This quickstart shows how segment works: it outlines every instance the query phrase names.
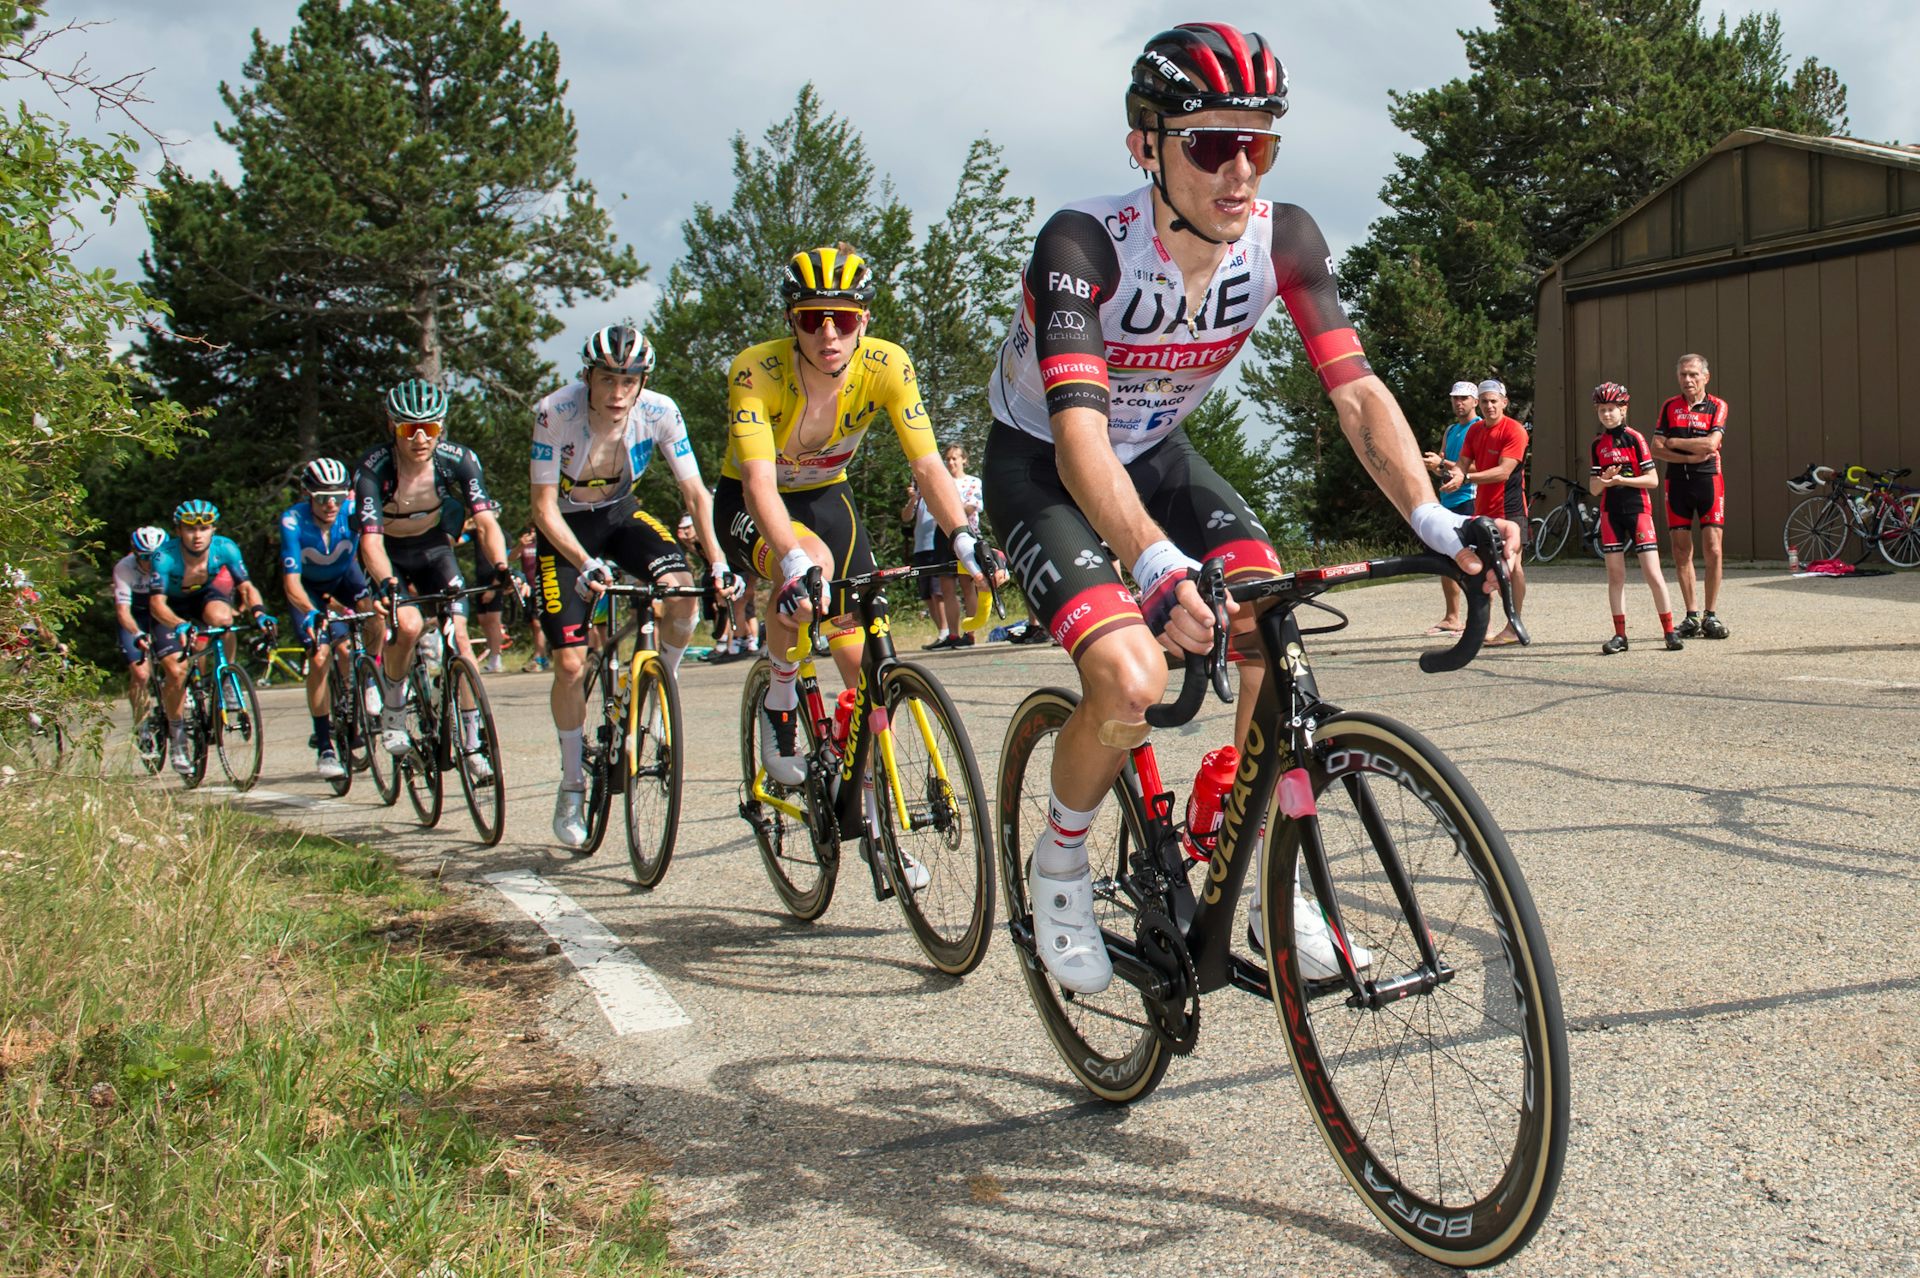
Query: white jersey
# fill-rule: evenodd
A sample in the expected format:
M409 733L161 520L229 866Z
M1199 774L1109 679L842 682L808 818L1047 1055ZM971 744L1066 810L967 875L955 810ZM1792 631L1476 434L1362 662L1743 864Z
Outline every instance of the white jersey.
M114 604L136 609L146 609L148 597L158 588L157 575L150 569L142 571L136 564L135 556L130 553L121 558L112 569L112 586Z
M700 481L700 474L680 410L673 399L650 390L642 390L624 425L624 440L619 447L603 447L595 463L585 383L576 382L546 395L536 404L530 468L531 484L558 487L558 509L564 513L594 509L626 498L658 448L676 479Z
M1076 202L1055 214L1041 230L1023 280L1023 297L988 389L995 418L1039 439L1052 441L1051 415L1069 407L1091 407L1108 417L1110 442L1122 463L1133 460L1172 433L1227 368L1276 298L1284 301L1317 371L1328 388L1371 372L1339 301L1326 242L1311 217L1298 207L1255 200L1245 231L1226 249L1191 316L1185 280L1154 230L1150 186L1131 193Z

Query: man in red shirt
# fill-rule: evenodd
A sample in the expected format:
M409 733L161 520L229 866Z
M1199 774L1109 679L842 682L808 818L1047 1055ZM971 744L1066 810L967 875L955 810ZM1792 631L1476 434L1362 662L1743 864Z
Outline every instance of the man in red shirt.
M1469 428L1460 455L1460 464L1441 492L1453 492L1466 483L1474 484L1474 514L1513 520L1523 529L1527 526L1526 490L1520 466L1529 445L1525 426L1505 414L1508 400L1503 383L1491 378L1477 385L1480 419ZM1515 614L1522 614L1526 589L1523 569L1517 563L1510 569ZM1488 647L1517 643L1518 637L1509 625L1485 642Z
M1682 394L1667 399L1652 430L1651 448L1654 458L1668 462L1666 481L1667 524L1686 615L1676 632L1680 638L1725 639L1729 631L1714 611L1721 583L1724 512L1724 480L1719 456L1728 417L1728 404L1705 390L1711 374L1705 357L1690 353L1681 357L1675 369ZM1697 519L1700 524L1705 581L1705 617L1696 609L1693 523Z

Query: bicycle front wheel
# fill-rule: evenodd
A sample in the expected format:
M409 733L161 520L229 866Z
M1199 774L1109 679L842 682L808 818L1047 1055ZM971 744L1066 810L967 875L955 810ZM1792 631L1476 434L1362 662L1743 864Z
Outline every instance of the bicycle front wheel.
M1013 715L1004 740L996 795L1000 885L1027 989L1048 1035L1069 1070L1095 1095L1111 1103L1128 1103L1152 1091L1166 1071L1171 1052L1153 1024L1140 991L1118 978L1101 994L1070 993L1053 980L1032 948L1032 911L1028 896L1029 852L1047 825L1052 768L1059 732L1078 702L1078 694L1052 687L1030 694ZM1130 851L1144 843L1147 822L1128 769L1113 785L1113 802L1103 803L1086 840L1097 887L1126 872ZM1095 915L1105 932L1131 939L1137 931L1128 899L1116 892L1095 892Z
M384 702L379 668L371 656L363 653L355 662L354 687L359 734L365 754L364 761L383 806L393 806L397 801L401 787L401 769L399 761L386 750L380 734L381 712Z
M741 732L744 793L740 814L751 824L769 880L785 907L796 917L807 921L820 917L830 904L837 877L837 850L823 846L805 815L808 798L805 784L789 787L766 778L760 762L761 715L759 711L771 679L770 665L764 656L753 665L743 688ZM810 757L814 746L813 726L804 712L799 715L798 745L803 755Z
M1392 988L1376 1007L1352 1005L1344 981L1304 980L1295 944L1278 949L1275 1003L1307 1107L1348 1180L1385 1227L1416 1251L1448 1265L1471 1267L1495 1263L1525 1245L1551 1208L1564 1161L1569 1127L1568 1054L1555 973L1529 893L1501 832L1465 778L1431 743L1402 725L1381 716L1343 712L1320 726L1307 768L1317 800L1317 823L1338 918L1351 945L1371 952L1361 979L1371 989ZM1294 886L1306 824L1282 817L1277 802L1268 819L1277 837L1264 862L1264 934L1292 939L1301 905L1316 916L1303 921L1310 931L1328 917L1304 868ZM1418 944L1421 921L1438 957L1438 984Z
M968 735L948 694L935 676L908 662L892 669L885 687L890 733L873 743L876 751L891 750L894 782L879 784L887 773L883 757L874 758L875 796L887 870L906 923L930 961L942 972L958 976L974 970L987 950L993 911L993 876L984 788Z
M1797 504L1789 513L1784 526L1783 549L1797 552L1800 563L1804 565L1840 557L1851 534L1851 523L1840 503L1830 497L1810 497Z
M263 727L253 676L241 666L234 664L221 668L217 699L213 706L214 740L223 770L236 790L243 792L251 789L257 781L264 754Z
M448 725L438 723L430 684L417 657L409 676L408 715L412 745L406 754L397 758L398 768L420 825L426 828L433 828L440 819L444 802L443 743L440 737Z
M1895 567L1910 568L1920 565L1920 493L1907 493L1886 503L1880 511L1875 530L1876 545L1882 558Z
M1573 519L1568 507L1563 503L1549 512L1544 518L1533 547L1535 562L1550 563L1562 552L1571 534Z
M457 773L468 809L484 846L497 846L504 832L504 765L488 697L476 665L462 655L449 664L446 696L440 722L450 744L449 756Z
M677 834L682 782L682 726L676 680L656 653L646 652L631 665L631 694L623 735L624 797L628 850L637 885L649 890L661 882L671 860Z

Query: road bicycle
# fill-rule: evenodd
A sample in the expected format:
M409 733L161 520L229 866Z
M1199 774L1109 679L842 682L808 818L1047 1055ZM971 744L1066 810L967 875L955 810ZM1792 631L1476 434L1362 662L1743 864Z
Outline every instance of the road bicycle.
M962 976L979 964L991 936L993 875L983 784L965 726L939 679L918 664L900 660L892 643L885 590L890 583L913 581L925 573L952 573L948 565L880 569L825 582L816 566L806 577L814 617L824 617L823 590L857 617L864 643L851 706L837 715L838 703L821 695L813 659L826 652L814 626L804 626L789 659L798 661L798 733L807 775L794 787L770 780L760 762L761 708L773 672L766 656L754 661L743 690L741 717L743 785L739 813L750 825L774 890L791 914L808 921L825 913L836 887L841 841L854 838L869 871L876 900L895 898L916 941L936 969ZM984 623L992 606L992 591L983 590L969 631Z
M147 775L157 774L166 763L169 746L170 733L163 702L164 678L160 661L153 657L150 639L143 636L142 641L148 669L148 676L141 701L143 709L133 727L133 742L136 757Z
M650 890L663 880L675 846L683 784L683 732L676 678L652 644L652 603L658 599L702 596L704 588L635 582L608 584L591 616L595 643L585 660L583 688L590 702L598 690L599 717L583 746L583 764L588 784L584 812L589 837L578 853L585 856L599 849L611 819L613 793L622 792L629 858L637 885ZM619 621L619 601L627 601L628 618Z
M223 640L228 633L271 635L271 618L262 618L219 626L189 625L183 638L187 663L184 714L191 769L181 777L187 788L195 788L205 779L209 747L218 755L222 770L235 790L244 792L256 785L264 753L264 726L254 678L242 664L229 660Z
M1544 515L1530 519L1531 537L1530 553L1533 562L1550 563L1564 550L1575 529L1579 529L1580 543L1592 557L1600 558L1600 523L1594 502L1584 486L1557 475L1549 475L1546 480L1547 490L1533 494L1534 503L1546 502L1555 483L1565 488L1564 498Z
M1567 1043L1553 963L1522 874L1496 822L1458 768L1426 738L1382 714L1343 710L1319 696L1303 638L1344 628L1347 616L1316 597L1343 583L1411 575L1440 575L1462 583L1469 604L1464 633L1452 648L1420 655L1423 671L1456 670L1474 657L1486 633L1489 597L1448 559L1430 554L1301 571L1227 586L1216 559L1203 569L1202 588L1220 616L1226 598L1259 605L1257 654L1267 670L1212 855L1191 883L1183 830L1146 733L1193 716L1210 676L1225 699L1225 628L1216 626L1215 653L1190 659L1178 703L1148 709L1146 724L1101 724L1102 742L1131 752L1089 845L1097 909L1116 979L1101 994L1075 995L1053 981L1037 954L1027 887L1028 856L1045 824L1056 738L1079 697L1056 687L1028 695L1007 728L998 783L1000 882L1024 982L1049 1036L1070 1071L1095 1095L1116 1105L1143 1098L1198 1040L1201 995L1229 986L1274 1002L1296 1078L1312 1118L1348 1181L1387 1230L1430 1259L1460 1267L1492 1264L1523 1246L1548 1214L1565 1159L1569 1124ZM1258 865L1265 960L1233 952L1235 908L1250 867ZM1339 974L1317 980L1302 971L1294 915L1303 908L1328 930ZM1492 563L1493 524L1476 519L1468 539ZM1501 566L1496 573L1508 622L1526 643ZM1304 606L1332 614L1333 622L1303 629L1296 614Z
M440 645L439 660L430 662L424 641L417 646L407 681L407 722L412 745L395 760L394 767L423 828L436 826L442 813L446 771L456 772L472 820L484 846L496 846L504 832L505 785L504 761L488 697L476 664L457 649L454 603L486 591L486 587L462 587L425 595L389 596L390 609L411 604L432 613ZM370 743L368 748L375 757L384 751L384 744Z
M1920 565L1920 490L1897 482L1912 472L1907 468L1874 473L1856 465L1848 468L1843 477L1827 466L1811 463L1804 472L1786 482L1791 491L1801 494L1816 494L1823 485L1829 489L1824 495L1811 495L1791 508L1783 528L1783 547L1802 564L1841 558L1858 565L1874 550L1890 565L1904 568ZM1858 548L1851 556L1845 553L1856 541Z
M344 776L328 779L336 797L350 793L354 774L374 768L377 760L381 770L373 773L376 789L387 805L398 799L398 768L377 744L380 695L376 663L366 650L360 627L367 622L385 623L385 614L372 610L343 613L324 610L313 626L314 634L300 648L303 670L311 661L314 641L329 643L334 654L326 672L330 720L336 754L344 768ZM330 637L335 626L343 628L345 637L335 640Z

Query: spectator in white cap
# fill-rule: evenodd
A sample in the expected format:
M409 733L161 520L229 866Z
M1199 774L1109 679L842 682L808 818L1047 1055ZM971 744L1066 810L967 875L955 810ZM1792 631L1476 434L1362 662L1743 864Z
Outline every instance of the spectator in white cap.
M1450 399L1454 420L1444 428L1439 452L1426 452L1423 456L1424 463L1433 476L1443 506L1451 513L1468 515L1472 513L1473 491L1463 486L1449 492L1444 487L1456 470L1468 430L1479 418L1477 410L1477 390L1473 382L1462 380L1452 384ZM1443 618L1424 632L1429 636L1458 634L1464 625L1464 596L1460 587L1444 576L1441 580L1444 605Z
M1443 488L1443 494L1460 490L1466 484L1474 485L1474 514L1513 520L1523 529L1527 528L1526 494L1521 465L1529 443L1525 426L1505 413L1508 402L1505 386L1498 379L1487 379L1476 387L1480 419L1467 430L1458 469ZM1524 572L1517 562L1511 572L1514 613L1521 615L1525 596ZM1487 646L1502 646L1519 642L1510 625L1486 641Z

